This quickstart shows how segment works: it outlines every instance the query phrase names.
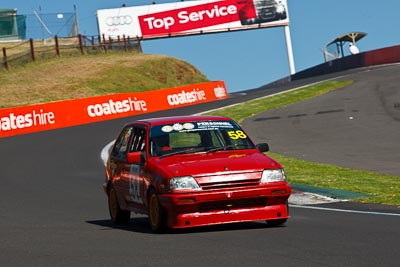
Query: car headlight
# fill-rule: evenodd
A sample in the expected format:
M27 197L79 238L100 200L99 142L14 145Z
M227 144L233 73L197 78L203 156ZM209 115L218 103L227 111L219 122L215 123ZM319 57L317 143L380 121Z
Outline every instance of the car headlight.
M261 183L267 183L274 182L285 181L286 179L286 177L283 169L275 169L271 170L264 170L262 174Z
M200 188L199 186L193 177L189 176L185 176L181 177L175 177L170 179L170 189L173 190L200 190Z

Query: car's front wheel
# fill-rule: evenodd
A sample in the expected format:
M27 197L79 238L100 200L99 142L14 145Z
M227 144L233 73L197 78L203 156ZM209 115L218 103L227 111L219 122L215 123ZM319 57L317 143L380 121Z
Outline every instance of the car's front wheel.
M108 204L110 216L112 221L117 224L127 224L130 220L130 211L126 210L122 210L119 205L117 197L117 194L112 184L110 184L108 198Z
M148 205L149 209L149 214L148 212L150 226L153 231L157 233L160 233L164 231L166 226L165 213L164 209L161 206L156 193L154 189L152 189L149 193Z

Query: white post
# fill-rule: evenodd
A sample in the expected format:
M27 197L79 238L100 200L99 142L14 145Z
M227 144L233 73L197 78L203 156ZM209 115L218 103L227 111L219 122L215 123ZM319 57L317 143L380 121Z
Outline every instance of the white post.
M293 52L291 38L289 26L287 25L288 26L284 26L285 30L286 43L288 56L290 70L290 74L292 75L296 73L295 68Z

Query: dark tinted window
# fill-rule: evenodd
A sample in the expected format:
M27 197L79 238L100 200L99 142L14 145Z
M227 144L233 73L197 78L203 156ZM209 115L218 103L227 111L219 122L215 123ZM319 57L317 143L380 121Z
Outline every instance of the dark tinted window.
M233 149L243 149L254 148L253 144L242 129L234 121L204 121L200 122L192 122L168 124L152 127L150 134L150 153L153 157L189 149L198 152L206 151L210 149L220 148Z
M128 146L130 138L132 134L133 128L132 126L129 126L123 129L123 130L116 141L114 148L112 152L112 156L117 157L121 157L125 156L128 149Z

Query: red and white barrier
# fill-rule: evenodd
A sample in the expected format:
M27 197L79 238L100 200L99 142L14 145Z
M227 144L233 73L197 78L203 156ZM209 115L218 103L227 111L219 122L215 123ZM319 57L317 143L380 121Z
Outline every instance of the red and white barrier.
M117 94L56 102L20 107L0 109L0 138L4 137L72 126L136 115L146 113L203 103L223 99L229 97L226 88L224 81L217 81L189 85L180 87L164 89L146 92Z

